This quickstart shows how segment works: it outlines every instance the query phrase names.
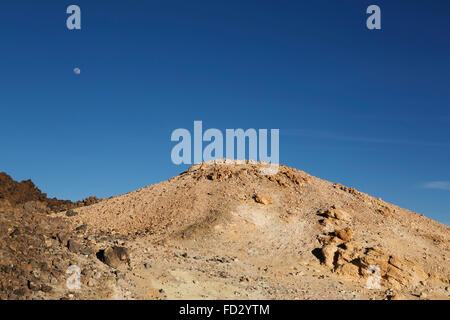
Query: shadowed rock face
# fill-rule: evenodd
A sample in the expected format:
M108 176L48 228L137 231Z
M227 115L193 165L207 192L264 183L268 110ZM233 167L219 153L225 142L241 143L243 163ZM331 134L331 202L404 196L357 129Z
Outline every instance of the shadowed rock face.
M66 228L62 221L50 218L47 214L35 214L9 209L0 208L0 254L2 258L0 262L0 299L18 299L29 298L33 292L40 293L53 291L53 283L61 282L64 276L66 265L65 260L69 259L69 255L63 247L57 244L56 235Z
M72 264L79 265L85 273L94 268L95 258L94 251L89 248L94 244L85 242L81 235L83 231L81 227L73 228L61 218L62 214L53 216L49 213L87 205L99 201L93 197L82 201L74 202L47 198L46 194L41 192L31 180L17 182L5 173L0 173L0 300L7 299L31 299L64 298L68 293L66 286L67 274L67 268ZM79 261L85 256L86 261Z
M103 289L98 287L89 291L88 282L92 286L94 282L106 283L111 275L106 266L95 258L96 245L95 240L85 241L83 231L74 230L61 216L53 216L45 213L33 212L28 212L22 209L0 206L0 300L45 299L65 299L78 292L71 292L66 285L70 277L76 280L77 274L73 271L68 273L70 265L78 268L81 274L82 298L92 299L105 297Z
M74 202L66 200L50 199L36 187L31 180L19 182L15 181L7 174L2 172L0 178L0 299L30 299L31 297L44 298L48 295L52 296L60 288L64 288L66 277L66 270L70 263L77 260L75 253L89 254L88 250L77 243L75 232L71 232L71 228L59 218L48 216L52 211L57 212L86 205L99 201L92 197L83 201Z
M94 204L99 200L95 197L90 197L81 201L74 202L67 200L59 200L55 198L48 198L46 193L42 193L34 184L31 180L27 180L20 182L14 181L9 175L4 172L0 172L0 201L8 201L12 207L17 207L19 206L30 212L48 212L52 211L57 212L86 205Z

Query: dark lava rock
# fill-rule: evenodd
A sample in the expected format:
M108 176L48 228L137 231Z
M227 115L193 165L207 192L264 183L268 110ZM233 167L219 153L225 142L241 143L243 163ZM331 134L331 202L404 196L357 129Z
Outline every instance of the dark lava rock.
M87 229L87 225L86 224L82 224L84 225L81 225L75 228L75 231L85 231Z
M42 193L34 184L31 180L27 180L20 182L14 181L9 175L4 172L0 172L0 198L8 201L12 207L18 208L20 207L27 212L34 212L47 213L51 211L58 212L64 211L79 207L91 205L99 202L101 200L92 196L81 201L74 202L67 200L59 200L55 198L48 198L46 193Z
M41 192L31 181L16 182L4 173L0 173L0 300L23 299L35 298L32 292L39 291L48 293L47 298L56 298L50 292L56 293L60 285L64 285L67 278L66 269L74 259L74 253L91 254L95 252L74 238L69 242L73 228L64 217L48 215L49 211L59 212L98 202L98 199L91 197L85 201L76 203L47 198L46 194Z
M70 251L74 253L79 253L81 250L81 245L79 243L72 239L71 238L68 242L67 247L69 250Z
M78 215L78 212L77 212L73 210L69 210L66 212L66 216L68 217L72 217Z
M57 238L61 245L63 246L67 246L68 244L69 239L69 235L66 233L61 232L57 234Z

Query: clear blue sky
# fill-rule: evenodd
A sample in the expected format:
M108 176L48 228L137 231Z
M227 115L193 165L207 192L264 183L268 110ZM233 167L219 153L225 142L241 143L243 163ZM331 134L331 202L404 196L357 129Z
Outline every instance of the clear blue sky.
M344 184L449 224L450 215L450 1L417 1L407 0L371 1L344 0L334 1L233 0L221 1L112 1L88 0L59 1L2 0L0 6L0 84L1 138L0 171L5 171L18 180L30 178L51 196L75 200L91 195L106 197L123 193L169 178L185 170L186 166L175 166L170 159L172 131L178 127L192 130L193 120L202 120L205 128L280 128L280 162L324 179ZM380 5L382 12L382 31L370 31L365 27L366 9L371 4ZM82 8L82 31L69 31L66 27L66 7L75 3ZM82 70L79 76L73 72L75 66Z

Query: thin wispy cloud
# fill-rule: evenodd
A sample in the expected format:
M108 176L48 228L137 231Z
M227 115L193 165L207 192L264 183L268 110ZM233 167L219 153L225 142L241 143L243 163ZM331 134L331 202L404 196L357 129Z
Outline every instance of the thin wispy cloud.
M450 191L450 182L446 181L430 181L432 182L428 182L423 185L423 188L427 189L431 189L446 190Z
M352 136L343 134L336 132L318 131L314 130L296 129L286 129L281 131L281 135L290 136L304 137L324 139L341 141L369 143L384 144L414 145L418 145L436 147L450 147L450 143L445 142L431 141L414 140L402 139L383 139L370 137L358 136Z

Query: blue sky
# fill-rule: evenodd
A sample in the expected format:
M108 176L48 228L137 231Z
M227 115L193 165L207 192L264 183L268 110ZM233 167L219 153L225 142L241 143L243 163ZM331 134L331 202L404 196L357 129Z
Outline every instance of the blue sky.
M450 18L450 1L385 1L298 1L233 0L221 1L85 1L31 1L3 0L0 5L1 71L0 80L1 142L0 171L5 171L18 180L30 178L51 196L75 200L91 195L107 197L123 193L170 178L187 168L172 164L170 135L175 128L193 129L193 120L202 120L204 128L280 128L280 162L324 179L344 184L448 224L450 220ZM82 31L69 31L66 27L66 7L71 4L80 5L82 12ZM373 3L379 5L382 13L382 30L371 31L366 28L366 8ZM75 67L82 69L79 76L72 71Z

